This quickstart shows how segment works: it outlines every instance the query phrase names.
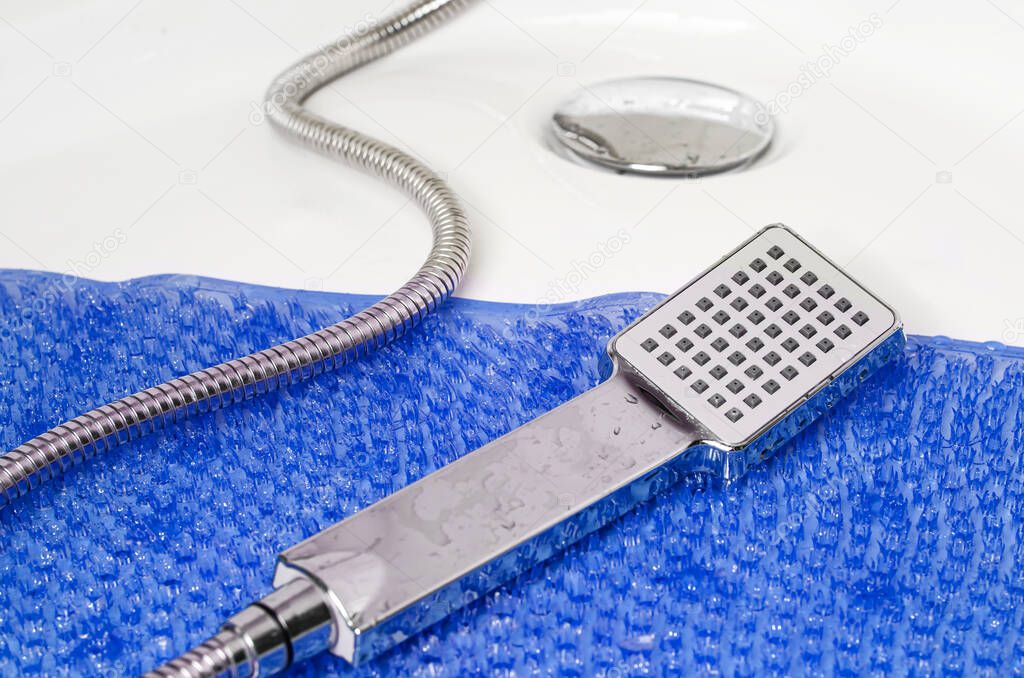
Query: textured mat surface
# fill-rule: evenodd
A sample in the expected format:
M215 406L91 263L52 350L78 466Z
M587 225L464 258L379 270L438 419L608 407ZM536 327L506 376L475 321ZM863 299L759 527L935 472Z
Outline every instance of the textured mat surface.
M758 674L1000 674L1024 670L1024 470L1021 457L1024 351L914 337L904 357L751 474L728 488L697 476L364 668L366 675L563 674L612 676L685 673ZM415 332L372 358L316 380L131 444L50 483L0 514L0 674L136 674L202 641L230 614L269 590L274 554L594 385L608 368L603 349L608 338L659 297L629 293L546 310L455 300ZM5 449L84 409L145 386L318 328L367 303L363 297L272 290L193 278L161 277L108 286L21 271L0 273L0 442ZM293 676L349 674L342 662L326 655L296 668Z

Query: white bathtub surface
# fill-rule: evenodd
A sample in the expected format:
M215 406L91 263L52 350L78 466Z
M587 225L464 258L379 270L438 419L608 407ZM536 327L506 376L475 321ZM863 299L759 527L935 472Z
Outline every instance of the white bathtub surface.
M312 100L316 111L413 151L450 179L474 218L475 259L460 296L545 304L622 290L673 290L766 223L781 221L792 226L901 310L910 332L1024 344L1024 313L1019 272L1024 253L1024 94L1017 66L1024 61L1024 9L1007 0L973 3L915 0L823 3L750 0L718 2L485 0L444 30L334 85ZM402 283L427 253L429 232L415 205L369 178L298 148L274 133L259 115L258 102L269 79L288 63L357 24L387 12L382 0L290 4L248 0L17 3L0 2L0 266L44 269L109 280L166 272L192 273L289 287L384 293ZM779 106L777 144L758 165L745 171L693 182L620 176L571 164L547 150L542 133L553 107L586 83L635 75L666 75L703 79L736 88Z

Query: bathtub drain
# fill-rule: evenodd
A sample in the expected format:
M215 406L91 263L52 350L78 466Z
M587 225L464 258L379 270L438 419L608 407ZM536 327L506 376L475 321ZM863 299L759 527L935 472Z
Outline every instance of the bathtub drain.
M558 148L573 158L621 172L642 174L697 177L745 167L761 156L771 144L775 124L759 102L739 92L699 81L662 77L616 80L585 87L575 96L561 105L552 117L551 126Z

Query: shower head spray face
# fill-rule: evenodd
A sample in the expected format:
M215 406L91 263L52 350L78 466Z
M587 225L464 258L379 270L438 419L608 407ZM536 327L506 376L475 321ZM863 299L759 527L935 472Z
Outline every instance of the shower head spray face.
M897 314L789 229L769 226L615 337L608 348L616 368L606 382L282 553L275 576L276 592L230 620L219 642L266 649L247 657L246 670L279 668L283 638L295 659L326 648L355 664L375 656L616 518L689 472L704 470L732 479L769 454L901 351L904 340Z
M705 433L706 442L726 450L740 450L751 445L893 335L900 334L900 321L894 311L785 226L770 226L731 253L614 338L609 349L622 369L667 408L697 425Z

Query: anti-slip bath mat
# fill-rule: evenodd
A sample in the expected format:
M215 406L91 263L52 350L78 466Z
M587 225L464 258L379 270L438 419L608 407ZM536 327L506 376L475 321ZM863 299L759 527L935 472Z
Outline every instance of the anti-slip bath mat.
M363 668L365 675L626 675L716 673L728 676L774 674L1001 675L1024 670L1024 432L1024 350L913 337L904 356L760 467L728 487L698 475ZM228 616L268 592L276 553L598 383L607 371L606 340L659 298L651 294L623 294L549 308L454 300L410 335L368 359L334 373L128 445L69 472L0 512L0 674L135 675L203 641ZM335 321L368 303L366 297L277 290L188 277L160 277L105 285L34 273L0 272L0 441L6 450L79 411L198 368L262 348ZM293 676L348 675L352 670L329 654L292 669Z

